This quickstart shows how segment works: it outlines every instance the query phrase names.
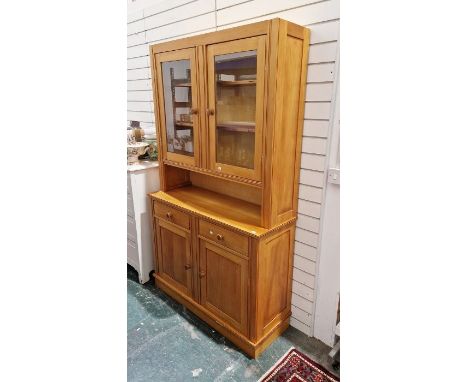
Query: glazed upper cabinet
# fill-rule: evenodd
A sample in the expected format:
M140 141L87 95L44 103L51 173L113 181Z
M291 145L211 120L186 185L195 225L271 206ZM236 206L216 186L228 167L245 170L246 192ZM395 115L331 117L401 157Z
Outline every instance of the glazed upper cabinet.
M261 36L207 46L208 100L209 130L209 162L211 170L256 180L260 180L263 116L265 57L265 38Z
M210 170L214 172L260 181L261 173L262 131L264 123L264 90L266 41L264 36L260 36L221 43L208 45L203 49L190 48L158 53L155 57L158 95L158 108L162 134L163 158L172 162Z
M156 67L158 79L158 103L161 108L160 115L164 117L160 118L163 150L167 159L178 162L195 166L199 165L200 151L199 141L198 96L198 74L196 68L195 48L189 48L176 51L161 53L157 55Z

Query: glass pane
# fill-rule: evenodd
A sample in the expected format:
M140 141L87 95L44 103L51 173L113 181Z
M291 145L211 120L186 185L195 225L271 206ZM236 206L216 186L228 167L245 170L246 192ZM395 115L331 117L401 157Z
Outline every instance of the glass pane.
M255 50L215 56L216 100L216 162L250 169L254 169L255 133L256 89L257 55Z
M191 81L190 60L167 61L161 64L162 68L166 124L167 151L190 156L194 156L193 137L193 129L191 109L192 107L192 90Z

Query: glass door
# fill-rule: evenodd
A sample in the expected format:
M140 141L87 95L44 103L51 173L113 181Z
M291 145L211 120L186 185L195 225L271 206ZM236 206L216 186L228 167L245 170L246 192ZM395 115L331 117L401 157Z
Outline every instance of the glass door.
M263 36L210 45L207 50L208 92L209 154L210 168L215 171L261 181L261 162L263 118L264 79L265 63L265 38Z
M157 85L158 93L158 105L161 124L160 128L162 139L162 157L171 161L194 165L198 165L199 161L198 129L199 125L198 114L197 82L197 74L194 48L156 54Z

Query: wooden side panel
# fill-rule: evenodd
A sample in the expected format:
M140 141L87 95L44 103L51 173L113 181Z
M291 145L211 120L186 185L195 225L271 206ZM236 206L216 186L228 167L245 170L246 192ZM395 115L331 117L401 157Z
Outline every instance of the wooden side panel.
M305 79L303 67L305 66L303 58L305 42L303 38L297 38L298 30L286 22L280 22L279 35L279 52L276 89L276 111L274 123L273 150L271 185L271 219L272 225L281 223L295 216L297 208L297 200L299 161L301 148L302 128L303 123L301 113L304 101L304 95ZM288 35L292 28L294 36ZM289 157L294 160L284 160Z
M258 275L257 284L258 296L257 319L257 335L260 337L265 334L280 321L287 317L290 310L291 290L290 292L291 279L292 257L292 229L288 229L270 237L266 238L261 241L258 261Z
M187 170L163 164L160 165L161 186L161 190L166 191L185 186L190 184L190 172Z

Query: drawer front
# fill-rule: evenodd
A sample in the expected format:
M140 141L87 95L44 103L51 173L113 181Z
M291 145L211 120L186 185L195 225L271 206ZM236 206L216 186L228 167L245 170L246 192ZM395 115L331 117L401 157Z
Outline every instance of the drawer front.
M154 203L154 215L166 221L170 222L186 229L190 229L190 220L189 216L185 213L166 205L159 203Z
M199 222L199 231L200 235L219 244L229 248L233 250L243 254L248 255L248 238L240 234L219 226L215 224L211 223L205 221L200 219Z

